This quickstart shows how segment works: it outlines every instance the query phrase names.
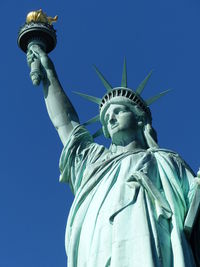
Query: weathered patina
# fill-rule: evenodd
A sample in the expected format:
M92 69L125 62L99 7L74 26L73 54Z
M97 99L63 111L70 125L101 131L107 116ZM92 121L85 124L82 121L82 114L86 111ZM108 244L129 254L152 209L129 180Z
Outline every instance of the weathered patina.
M35 59L40 60L43 83L44 96L49 116L59 135L64 146L60 160L60 181L69 184L75 196L68 219L66 233L66 249L68 257L68 267L125 267L192 267L196 266L190 243L184 231L184 223L190 206L199 187L199 180L190 168L177 153L159 147L155 131L152 126L152 120L149 105L166 93L166 91L146 101L140 96L151 74L150 73L135 91L127 88L126 64L124 64L121 86L116 88L112 87L100 72L96 70L107 90L106 95L101 99L81 93L79 94L98 104L101 113L83 125L80 124L78 116L73 106L62 88L52 62L40 45L34 44L28 48L27 57L30 66ZM95 136L103 132L107 138L111 139L110 149L96 143L93 137L84 126L99 120L101 121L103 129L99 130ZM198 249L196 259L198 264ZM186 230L192 232L192 228Z

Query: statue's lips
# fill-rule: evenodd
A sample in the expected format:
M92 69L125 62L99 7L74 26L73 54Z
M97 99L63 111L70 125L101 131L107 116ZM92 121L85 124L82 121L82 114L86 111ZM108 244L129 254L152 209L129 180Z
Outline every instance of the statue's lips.
M112 124L111 129L112 129L116 128L118 125L118 123L117 123L113 125Z

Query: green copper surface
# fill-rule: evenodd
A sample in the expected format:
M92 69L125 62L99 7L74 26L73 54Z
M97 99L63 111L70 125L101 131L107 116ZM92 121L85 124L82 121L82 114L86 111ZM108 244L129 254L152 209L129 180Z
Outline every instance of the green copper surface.
M112 86L110 84L103 75L94 64L94 68L97 74L105 87L108 92L111 90L112 90Z
M101 99L93 96L88 95L83 93L77 92L74 91L74 93L79 95L86 99L99 105L101 103Z
M127 88L127 72L126 68L127 70L126 65L126 58L124 58L123 72L122 75L121 87L123 87Z
M51 120L56 129L63 144L63 149L60 159L60 181L68 183L74 194L74 200L68 218L66 230L65 244L68 257L68 267L190 267L195 267L198 262L199 245L198 241L191 249L192 241L188 239L184 231L184 224L186 230L192 232L192 237L195 229L194 220L199 218L196 212L189 213L193 204L198 211L199 200L194 197L199 194L200 175L196 177L192 170L178 154L170 150L161 148L157 142L157 137L148 112L148 106L169 91L165 91L145 102L137 96L142 92L151 74L148 75L135 92L123 87L113 89L100 72L96 70L108 92L103 99L78 93L85 98L99 105L104 101L104 120L103 127L112 140L109 148L94 142L94 138L103 132L101 128L92 136L86 128L80 124L76 111L62 88L52 63L40 46L32 45L27 54L27 59L30 66L37 57L41 64L44 93L48 113ZM127 86L126 71L126 64L124 63L122 79L122 84ZM98 121L99 115L86 122L85 125ZM198 230L195 236L200 237Z
M171 89L167 89L169 90L166 90L160 93L155 96L154 96L149 99L145 100L145 102L146 102L148 106L155 102L156 101L161 97L165 95L170 91L171 91Z
M95 132L92 136L94 137L92 138L96 138L102 135L103 135L103 131L101 127L100 129Z
M140 84L136 90L136 93L140 95L143 91L146 85L152 74L153 70L145 77L145 78Z
M100 115L99 114L97 115L86 122L82 124L85 126L92 124L100 120Z

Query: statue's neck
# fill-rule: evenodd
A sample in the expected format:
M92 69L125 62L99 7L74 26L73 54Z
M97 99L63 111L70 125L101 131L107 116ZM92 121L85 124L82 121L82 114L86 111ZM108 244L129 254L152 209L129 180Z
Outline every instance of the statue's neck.
M126 145L118 145L112 144L110 148L111 152L116 153L123 153L127 152L132 151L145 150L147 149L147 147L143 145L139 142L135 140Z
M137 131L137 132L128 130L130 131L124 132L119 132L117 136L116 134L112 141L113 145L111 146L115 147L115 150L120 151L129 151L140 150L144 150L148 148L148 147L144 138L143 132L141 131Z

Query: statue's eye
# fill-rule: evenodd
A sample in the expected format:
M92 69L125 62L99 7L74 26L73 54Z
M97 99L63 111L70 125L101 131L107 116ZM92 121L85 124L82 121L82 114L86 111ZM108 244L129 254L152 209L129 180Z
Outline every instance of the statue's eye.
M117 110L116 109L116 114L120 114L126 112L128 110L121 108Z
M114 110L114 114L116 114L116 115L120 113L122 110L121 108L118 108Z

